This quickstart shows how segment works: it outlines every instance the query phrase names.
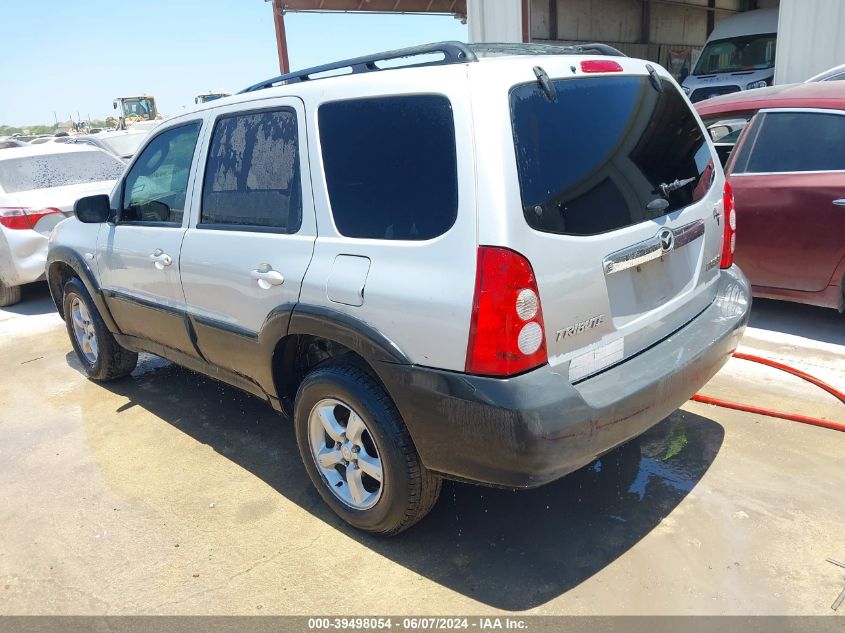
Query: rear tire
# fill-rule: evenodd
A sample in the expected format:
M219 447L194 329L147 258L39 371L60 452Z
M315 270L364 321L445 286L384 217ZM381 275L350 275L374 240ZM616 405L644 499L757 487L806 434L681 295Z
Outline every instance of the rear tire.
M137 365L138 354L121 347L108 329L83 283L77 278L72 278L64 285L63 310L67 329L73 348L88 377L97 381L108 381L124 377L130 374Z
M295 403L294 418L298 448L309 476L323 499L340 518L359 530L382 535L394 535L414 525L432 509L440 493L441 479L424 467L399 412L382 386L366 369L349 363L335 360L321 365L306 376L298 390ZM380 474L381 480L368 476L373 472Z
M9 286L0 281L0 307L7 307L18 303L21 299L21 286Z

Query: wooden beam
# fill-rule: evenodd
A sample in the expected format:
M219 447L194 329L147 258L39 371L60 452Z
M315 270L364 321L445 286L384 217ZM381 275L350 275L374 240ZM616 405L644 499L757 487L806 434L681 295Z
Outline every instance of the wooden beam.
M284 20L284 11L283 0L273 0L272 5L274 16L274 22L280 71L281 75L290 72L290 68L288 54Z
M641 13L640 38L640 42L646 44L650 43L651 8L651 0L642 0Z
M558 23L557 0L549 0L549 40L558 40Z
M522 39L523 43L530 43L531 39L530 28L530 0L522 0L521 4L522 20Z
M707 27L707 37L711 34L714 28L715 24L715 16L716 0L708 0Z

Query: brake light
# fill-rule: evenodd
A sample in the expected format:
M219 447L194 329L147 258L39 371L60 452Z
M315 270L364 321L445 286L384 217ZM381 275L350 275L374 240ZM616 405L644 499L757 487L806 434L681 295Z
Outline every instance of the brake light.
M530 264L523 256L506 248L485 246L479 246L478 254L475 291L465 369L467 373L490 376L509 376L532 369L547 362L543 317L536 280Z
M612 60L585 60L580 63L582 72L589 73L614 72L622 72L623 70L622 66L617 62Z
M727 181L724 188L723 198L724 214L723 212L724 223L724 232L722 253L720 265L722 269L730 268L734 261L735 248L736 244L736 218L733 189Z
M34 209L23 207L0 207L0 225L13 230L34 229L39 220L45 216L62 212L58 209L54 208Z

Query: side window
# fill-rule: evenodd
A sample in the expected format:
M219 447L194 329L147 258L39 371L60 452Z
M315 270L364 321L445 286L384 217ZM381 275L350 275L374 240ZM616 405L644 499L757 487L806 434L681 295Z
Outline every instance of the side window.
M201 125L199 121L167 130L156 136L145 148L126 176L120 221L136 223L162 223L181 225L184 212L190 169Z
M810 112L764 112L743 145L734 168L734 173L776 173L791 172L845 170L845 119L845 115Z
M446 97L434 95L416 95L357 99L327 103L319 107L319 128L325 174L333 217L338 231L347 237L399 240L425 240L441 235L451 228L457 217L458 197L455 131L451 104Z
M296 113L288 108L278 110L226 116L217 120L210 147L203 187L200 228L230 228L239 227L295 234L301 226L302 214L297 123Z

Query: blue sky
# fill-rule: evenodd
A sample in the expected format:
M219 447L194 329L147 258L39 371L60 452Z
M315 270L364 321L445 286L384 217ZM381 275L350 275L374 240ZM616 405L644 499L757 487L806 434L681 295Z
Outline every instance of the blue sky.
M0 44L0 125L53 124L54 110L61 121L79 112L81 117L104 118L112 113L111 102L117 96L145 93L156 96L160 111L166 115L181 112L183 106L191 106L195 95L211 90L235 91L279 73L271 6L263 0L149 0L139 3L116 0L16 0L1 3L0 22L4 26ZM451 39L467 40L467 27L454 18L442 16L335 14L289 14L285 16L291 65L294 69L377 51L428 42Z

